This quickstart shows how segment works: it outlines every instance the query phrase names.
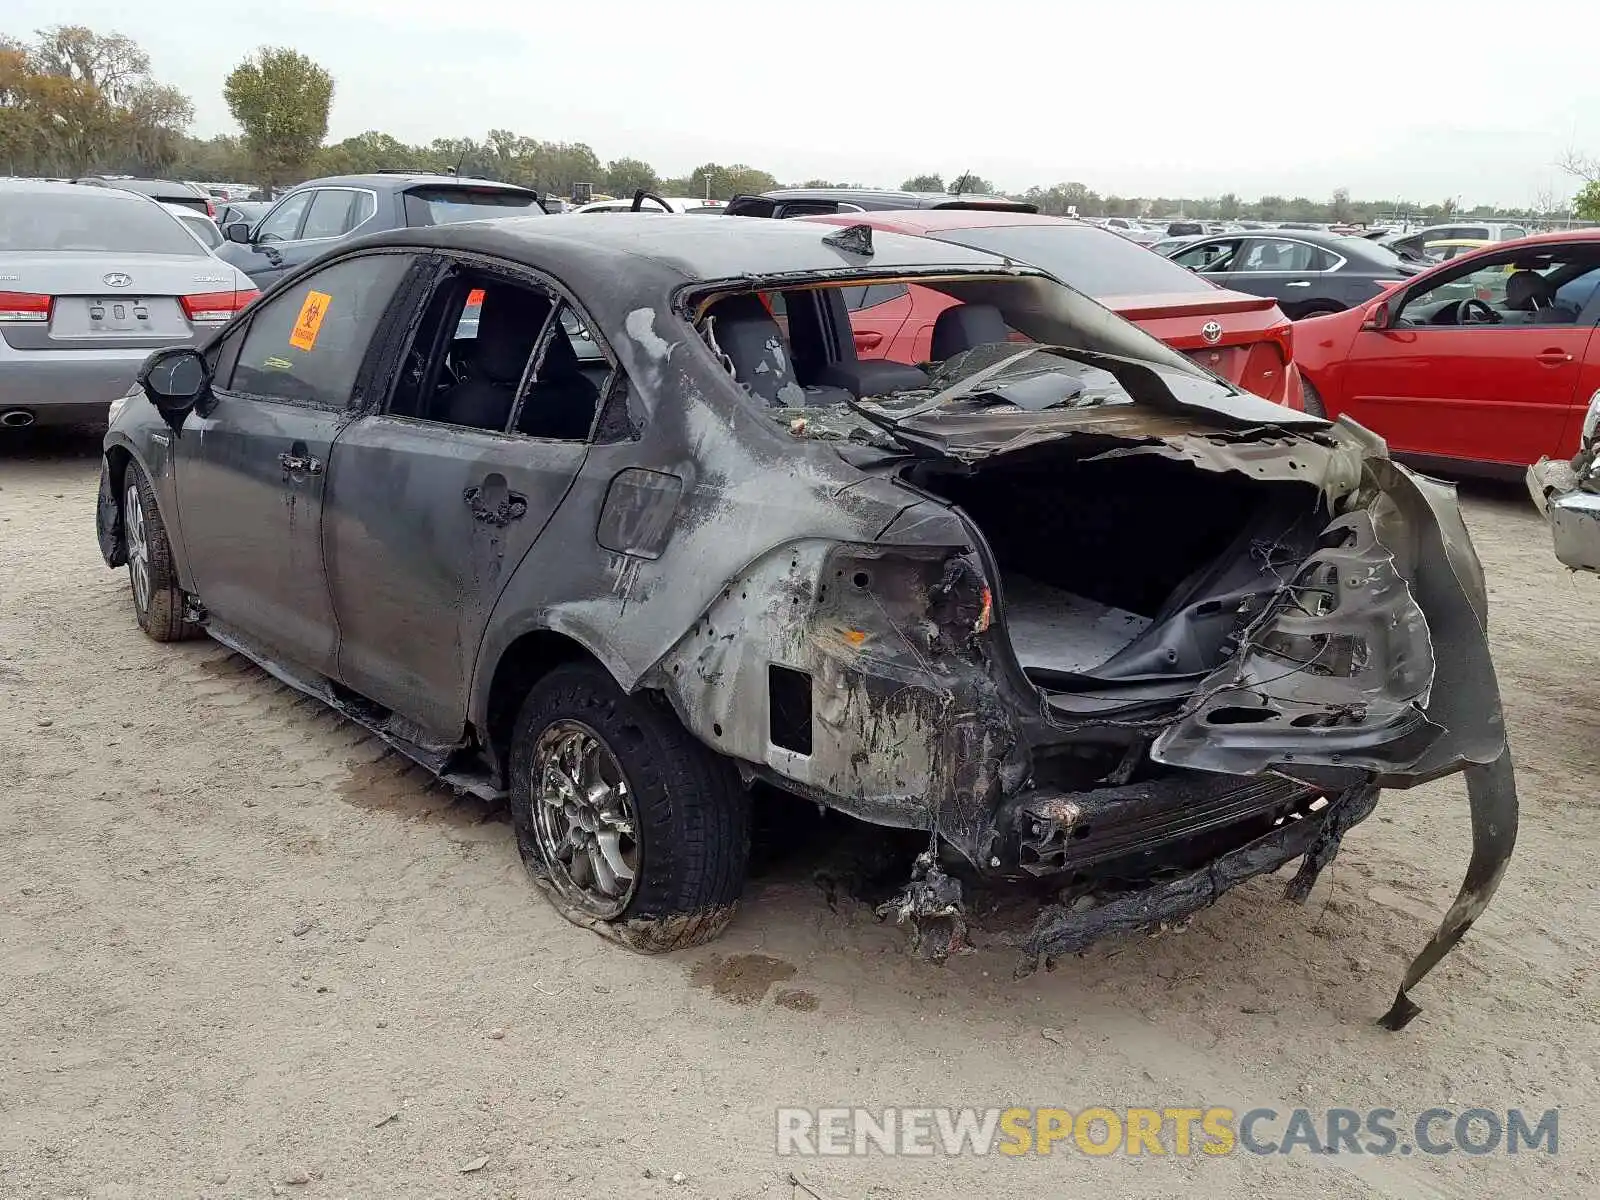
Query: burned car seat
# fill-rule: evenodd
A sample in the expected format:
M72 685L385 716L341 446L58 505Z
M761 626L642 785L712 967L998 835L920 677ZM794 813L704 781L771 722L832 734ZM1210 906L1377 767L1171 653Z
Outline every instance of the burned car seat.
M716 347L731 365L734 376L755 397L776 408L799 402L802 395L780 326L757 295L745 294L727 297L714 304L707 318L710 335Z
M1008 341L1010 330L998 308L991 305L967 303L945 309L936 318L932 333L931 356L934 361L943 361L961 352L986 344Z
M928 388L928 376L918 367L890 360L859 360L848 310L840 288L827 288L810 293L821 302L815 306L790 305L790 333L797 369L804 384L822 387L840 387L860 398Z
M467 377L440 395L434 406L434 418L453 424L488 430L504 429L510 416L517 389L538 336L550 312L550 303L546 298L517 287L500 287L487 290L482 303L478 331L469 360L464 365Z
M600 392L599 388L585 372L565 329L558 324L539 364L536 379L526 394L518 421L518 431L529 436L566 440L585 440L592 426Z

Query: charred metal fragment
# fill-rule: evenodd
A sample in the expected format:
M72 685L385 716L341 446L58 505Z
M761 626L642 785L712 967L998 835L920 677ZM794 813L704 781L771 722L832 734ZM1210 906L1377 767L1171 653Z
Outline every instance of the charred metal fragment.
M109 460L103 461L96 504L96 531L98 544L104 560L109 567L116 568L125 565L127 561L127 551L123 525L122 509L112 482Z
M872 226L864 224L858 224L846 227L837 233L826 235L821 240L825 244L855 255L870 257L875 253L872 238Z
M934 851L930 849L919 854L913 865L911 879L900 893L876 909L879 920L894 917L897 924L911 926L911 948L914 954L936 963L943 963L953 954L969 953L972 949L968 937L960 882L943 871L936 862Z
M1057 905L1042 910L1025 944L1025 958L1017 973L1024 976L1058 956L1079 952L1102 938L1131 934L1165 922L1178 920L1212 904L1230 889L1253 877L1276 870L1315 847L1331 823L1337 822L1347 829L1371 812L1376 796L1374 789L1359 787L1348 790L1318 812L1284 821L1267 833L1212 860L1204 866L1087 909L1075 909Z
M1350 799L1329 815L1317 837L1305 854L1299 869L1286 888L1286 898L1303 905L1309 897L1322 871L1337 856L1344 834L1368 815L1376 805L1381 790L1374 785L1353 789Z
M1519 819L1511 754L1508 747L1490 764L1468 766L1464 769L1472 818L1473 846L1467 872L1457 896L1434 935L1409 966L1390 1009L1378 1022L1394 1032L1404 1028L1422 1011L1408 994L1455 945L1488 905L1498 887L1514 847Z

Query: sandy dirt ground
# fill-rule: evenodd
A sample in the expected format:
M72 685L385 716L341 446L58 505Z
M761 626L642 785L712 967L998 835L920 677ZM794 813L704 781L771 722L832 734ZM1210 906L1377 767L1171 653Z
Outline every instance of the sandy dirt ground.
M1467 510L1493 591L1493 637L1521 781L1519 850L1493 908L1417 994L1426 1012L1400 1035L1376 1027L1403 967L1454 895L1467 859L1469 824L1459 778L1385 797L1302 909L1283 900L1281 876L1247 884L1180 931L1110 943L1018 981L1012 927L981 927L978 952L937 968L909 958L904 934L846 896L830 905L804 854L754 879L735 924L713 947L639 958L561 920L527 881L504 816L454 798L372 738L211 641L160 647L136 630L125 575L102 567L92 533L96 440L38 436L0 447L0 1197L761 1197L1341 1197L1600 1196L1597 912L1600 581L1560 571L1536 514L1515 488L1469 490ZM778 1105L892 1105L1391 1107L1406 1120L1431 1107L1561 1109L1559 1155L1111 1157L779 1159L773 1145Z

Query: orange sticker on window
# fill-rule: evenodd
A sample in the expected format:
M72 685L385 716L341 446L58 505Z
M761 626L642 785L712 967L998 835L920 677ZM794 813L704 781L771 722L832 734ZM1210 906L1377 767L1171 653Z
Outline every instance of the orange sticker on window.
M473 288L468 294L466 301L466 307L481 307L485 296L485 289L479 288Z
M309 352L314 348L320 329L332 299L330 295L312 290L308 293L302 305L288 342L292 347Z

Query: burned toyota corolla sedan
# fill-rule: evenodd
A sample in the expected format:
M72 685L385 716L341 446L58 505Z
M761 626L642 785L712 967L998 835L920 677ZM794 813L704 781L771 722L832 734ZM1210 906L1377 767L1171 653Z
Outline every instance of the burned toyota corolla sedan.
M508 798L524 858L564 914L641 949L703 942L726 925L743 885L751 786L764 782L868 821L929 834L901 908L915 922L959 919L961 879L1049 879L1081 901L1044 910L1028 945L1034 961L1205 906L1233 884L1301 858L1290 892L1301 898L1381 791L1464 770L1472 809L1474 855L1458 899L1409 972L1387 1021L1398 1028L1416 1011L1404 993L1457 941L1494 892L1515 837L1516 801L1485 628L1484 582L1450 490L1395 466L1375 437L1244 396L1052 277L975 250L858 229L629 215L602 222L562 217L404 231L359 241L285 280L205 349L157 353L107 435L98 529L108 563L128 566L139 624L160 641L206 632L371 728L458 788ZM857 359L849 306L912 282L949 295L925 367Z

